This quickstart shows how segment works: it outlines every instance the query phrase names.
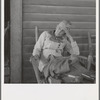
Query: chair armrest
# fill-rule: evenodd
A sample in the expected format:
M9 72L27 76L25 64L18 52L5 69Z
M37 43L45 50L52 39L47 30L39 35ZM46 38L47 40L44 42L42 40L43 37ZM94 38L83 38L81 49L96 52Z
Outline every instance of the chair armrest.
M84 63L85 68L87 68L88 62L88 58L84 56L78 56L79 60L83 65Z
M36 77L38 83L41 83L40 72L38 68L38 61L33 57L35 56L31 56L30 61L32 64Z
M88 61L87 60L88 58L84 56L78 56L80 60Z
M78 56L80 62L85 65L85 69L86 67L89 71L90 68L88 67L92 66L90 64L96 65L95 64L93 60L92 56L89 55L88 58L84 56Z

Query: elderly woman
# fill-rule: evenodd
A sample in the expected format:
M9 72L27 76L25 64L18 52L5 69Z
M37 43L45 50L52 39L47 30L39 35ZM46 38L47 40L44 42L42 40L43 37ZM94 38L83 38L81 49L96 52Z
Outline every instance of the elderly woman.
M64 21L60 22L57 26L55 31L51 33L52 32L45 31L41 34L35 46L34 47L33 53L31 54L35 57L34 58L38 60L39 64L38 69L39 67L40 72L43 72L45 77L48 78L46 77L52 76L50 77L55 77L57 75L68 72L70 73L71 72L71 68L70 67L72 62L76 63L78 61L77 56L80 52L79 53L79 48L76 42L77 41L74 41L70 34L70 29L71 23L68 21ZM66 57L64 57L63 58L65 50L67 52L65 53L70 55L69 56L67 54ZM86 72L86 69L82 68L83 72L85 70ZM80 67L79 63L76 66Z

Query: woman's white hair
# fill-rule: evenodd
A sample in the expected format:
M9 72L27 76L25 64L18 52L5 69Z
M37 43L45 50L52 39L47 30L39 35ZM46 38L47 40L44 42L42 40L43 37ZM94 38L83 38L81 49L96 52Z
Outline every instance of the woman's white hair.
M62 30L66 31L64 32L66 33L68 27L69 29L71 25L71 22L70 21L66 21L64 20L58 24L56 28L55 34L60 34L58 33ZM59 29L60 27L60 30ZM66 34L66 35L67 35L68 34Z
M59 27L63 29L67 28L68 26L70 29L71 23L70 21L66 21L64 20L58 24L56 28Z

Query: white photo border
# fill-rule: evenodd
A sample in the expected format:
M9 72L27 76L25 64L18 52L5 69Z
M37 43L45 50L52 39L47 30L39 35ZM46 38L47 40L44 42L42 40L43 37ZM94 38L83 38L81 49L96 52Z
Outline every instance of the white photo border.
M1 0L1 32L1 100L68 100L99 100L99 12L99 0L96 0L96 84L51 84L40 84L42 85L36 84L4 84L4 0Z

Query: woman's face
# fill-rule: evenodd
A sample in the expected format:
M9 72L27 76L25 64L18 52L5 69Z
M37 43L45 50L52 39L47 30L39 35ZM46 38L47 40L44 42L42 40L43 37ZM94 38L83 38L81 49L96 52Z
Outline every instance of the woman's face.
M62 30L56 35L59 37L64 37L66 34L64 30Z
M59 27L56 29L55 36L60 37L64 37L68 32L69 34L69 30L66 29L66 32Z
M58 27L55 32L55 36L59 37L63 37L62 36L65 32L59 27Z

